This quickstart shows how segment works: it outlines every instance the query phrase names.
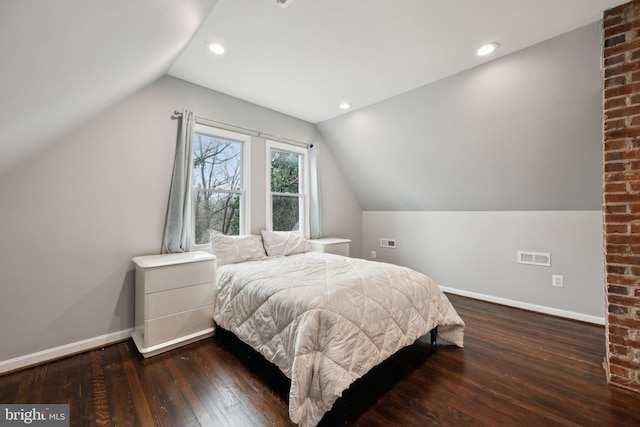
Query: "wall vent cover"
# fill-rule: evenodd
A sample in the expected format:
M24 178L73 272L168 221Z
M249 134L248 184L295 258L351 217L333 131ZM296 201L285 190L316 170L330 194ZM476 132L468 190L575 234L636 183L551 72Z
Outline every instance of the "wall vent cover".
M381 238L380 242L380 246L382 247L391 248L395 248L397 247L395 239Z
M526 251L518 251L518 263L525 264L541 266L551 266L551 254L549 253L536 252Z

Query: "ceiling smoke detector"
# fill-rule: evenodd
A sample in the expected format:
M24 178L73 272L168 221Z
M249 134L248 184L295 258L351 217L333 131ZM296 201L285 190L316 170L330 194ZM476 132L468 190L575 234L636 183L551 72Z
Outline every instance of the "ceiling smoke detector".
M286 8L289 4L293 2L295 0L274 0L276 4L277 4L283 8Z

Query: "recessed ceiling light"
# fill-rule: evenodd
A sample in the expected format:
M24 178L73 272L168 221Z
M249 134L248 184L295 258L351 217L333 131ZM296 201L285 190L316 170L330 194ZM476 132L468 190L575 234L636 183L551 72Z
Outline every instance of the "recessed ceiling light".
M478 49L477 48L476 54L480 56L485 56L490 54L494 52L499 46L499 44L494 42L489 43L485 44Z
M224 45L218 42L209 42L207 45L208 49L213 53L217 55L221 55L225 53L226 49Z
M351 104L347 102L343 102L339 104L339 108L345 110L350 108L351 106Z

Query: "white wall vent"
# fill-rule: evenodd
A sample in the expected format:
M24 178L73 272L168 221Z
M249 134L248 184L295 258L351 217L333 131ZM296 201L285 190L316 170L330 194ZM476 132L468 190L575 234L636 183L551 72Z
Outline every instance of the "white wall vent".
M382 247L391 248L395 248L397 247L395 239L382 238L380 241L380 246Z
M517 251L518 259L518 263L525 264L535 265L540 266L551 266L551 257L550 253L546 253L526 251Z
M286 8L289 4L293 2L295 0L274 0L276 4L277 4L283 8Z

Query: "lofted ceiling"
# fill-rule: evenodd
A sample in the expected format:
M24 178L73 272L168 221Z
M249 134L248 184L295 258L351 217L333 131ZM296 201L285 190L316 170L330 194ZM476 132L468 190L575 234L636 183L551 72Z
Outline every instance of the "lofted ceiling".
M601 19L603 10L626 2L618 0L395 0L290 0L284 9L271 0L23 0L0 2L0 174L19 164L32 154L43 149L96 114L158 78L167 74L316 124L344 113L337 106L345 100L356 109L410 90ZM501 47L493 57L478 58L473 52L482 42L497 41ZM218 58L205 49L208 41L224 42L228 52Z
M416 88L599 20L604 10L626 2L618 0L423 0L292 0L285 9L275 4L275 0L220 0L212 13L169 71L171 75L316 124L344 113L338 106L343 101L350 102L353 110ZM485 42L498 42L500 47L496 54L481 58L474 51ZM223 42L228 52L219 58L207 51L206 43L210 41Z

